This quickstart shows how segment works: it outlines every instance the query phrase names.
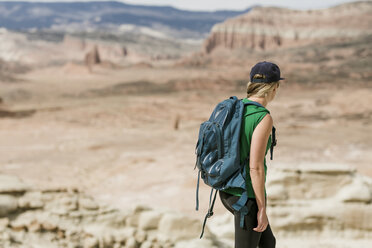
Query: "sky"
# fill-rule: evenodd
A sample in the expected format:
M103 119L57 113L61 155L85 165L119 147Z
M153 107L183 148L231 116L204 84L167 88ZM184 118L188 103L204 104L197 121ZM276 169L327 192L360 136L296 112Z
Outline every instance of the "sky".
M311 9L324 8L343 3L348 2L352 2L355 0L313 0L309 1L299 0L115 0L130 4L142 5L165 5L170 6L181 9L188 10L212 11L219 10L243 10L247 8L255 5L270 6L275 6L291 8L296 9ZM27 0L25 1L46 2L74 2L69 0ZM82 1L88 1L86 0L79 0Z

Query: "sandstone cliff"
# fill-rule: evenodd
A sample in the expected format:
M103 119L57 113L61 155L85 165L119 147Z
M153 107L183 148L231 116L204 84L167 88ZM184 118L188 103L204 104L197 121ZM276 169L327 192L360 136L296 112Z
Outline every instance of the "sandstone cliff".
M16 177L0 174L0 246L5 248L16 247L22 248L31 247L46 247L50 248L73 247L96 248L144 248L159 247L166 248L217 247L218 243L207 228L205 240L197 240L201 227L200 220L191 218L179 213L151 208L144 206L138 206L133 209L116 209L106 205L100 204L93 198L74 188L36 188L26 184Z
M370 247L372 236L372 178L361 175L354 169L346 165L334 164L320 164L304 163L297 166L277 165L271 169L267 182L268 202L268 214L270 225L277 240L277 247L301 247L305 248L316 247L338 248L343 247ZM219 239L231 244L234 237L234 221L232 216L229 212L210 220L209 227L211 232L219 233Z
M208 222L203 240L198 239L201 228L201 219L190 218L183 214L164 209L155 209L145 206L138 206L133 209L118 209L99 203L93 198L74 188L40 188L32 187L15 177L0 174L0 247L46 247L123 248L225 248L232 247L234 238L233 215L226 211L225 215L215 216ZM268 214L271 227L277 239L278 247L309 247L348 248L354 247L365 248L370 247L372 223L372 178L360 175L355 169L337 164L300 164L299 166L277 165L270 173L267 184L268 194Z
M247 48L255 50L268 50L286 47L302 45L327 40L342 40L368 34L372 34L372 30L370 26L372 22L372 2L358 2L339 5L328 9L312 10L307 11L293 10L271 7L258 7L247 13L234 18L229 19L222 23L214 25L210 35L204 43L203 50L207 53L209 53L218 47L222 47L230 49L241 48Z

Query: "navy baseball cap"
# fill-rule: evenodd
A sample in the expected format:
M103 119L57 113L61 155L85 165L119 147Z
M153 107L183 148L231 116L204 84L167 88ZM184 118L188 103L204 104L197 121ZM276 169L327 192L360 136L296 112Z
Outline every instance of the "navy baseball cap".
M280 71L279 67L275 64L270 62L265 61L257 63L255 66L252 67L250 74L250 81L253 83L267 83L276 82L285 79L280 77ZM256 79L252 78L257 74L261 74L265 77L263 78L258 78Z

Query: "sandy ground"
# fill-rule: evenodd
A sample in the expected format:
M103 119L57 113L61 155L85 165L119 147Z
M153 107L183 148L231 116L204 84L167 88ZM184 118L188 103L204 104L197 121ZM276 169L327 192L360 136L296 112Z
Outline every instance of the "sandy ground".
M50 67L20 75L26 81L15 83L2 83L1 95L5 102L2 108L13 111L34 110L34 114L20 118L0 118L0 173L17 175L27 182L43 187L71 186L79 188L98 199L121 208L127 208L139 204L178 210L193 216L203 217L208 204L209 188L203 185L200 192L201 210L195 213L195 191L197 172L193 170L195 162L194 150L200 123L208 118L215 105L224 98L234 95L245 98L244 87L215 88L207 85L205 89L183 89L161 92L156 87L172 80L211 78L225 78L227 72L234 76L234 69L242 75L248 73L241 68L194 69L188 68L136 68L116 70L101 68L96 68L92 74L77 66L73 72L54 67ZM300 162L347 164L356 167L359 172L372 177L371 154L372 108L368 105L372 95L372 88L361 88L357 90L349 88L331 89L324 87L313 88L282 84L276 99L268 107L272 114L277 131L278 145L274 153L274 161L268 160L268 177L271 168L281 164L294 165ZM127 92L122 92L122 85L142 80L154 83L154 93L136 86ZM216 205L216 213L226 212L219 201ZM174 130L174 122L178 115L180 122L178 130ZM345 104L345 100L352 100L352 104Z

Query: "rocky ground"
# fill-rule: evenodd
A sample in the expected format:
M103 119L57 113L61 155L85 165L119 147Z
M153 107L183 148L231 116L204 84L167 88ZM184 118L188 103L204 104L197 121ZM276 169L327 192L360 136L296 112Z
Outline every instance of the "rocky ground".
M206 237L202 242L195 240L199 230L200 224L199 220L189 218L176 212L166 211L143 206L139 206L125 211L112 208L106 205L99 204L90 197L74 188L37 188L27 185L17 178L0 174L0 247L12 247L82 247L86 248L107 247L124 248L151 247L188 247L196 242L206 247L219 246L218 242L212 234L207 231Z
M371 194L372 178L361 175L354 169L348 166L343 166L339 164L312 164L303 163L290 167L286 164L279 165L271 169L267 183L268 197L268 212L270 225L277 240L277 247L369 247L371 242ZM222 240L230 240L234 238L233 225L233 220L228 213L211 220L210 230L214 233L219 233Z
M26 184L17 177L0 174L0 247L74 247L95 248L99 247L132 248L160 248L232 247L234 238L233 219L230 213L216 216L208 223L203 240L197 238L201 229L201 220L175 211L142 205L129 209L118 209L99 203L89 196L72 187L61 188L45 187L41 188ZM305 164L296 167L280 166L272 170L270 179L267 184L269 194L268 209L271 227L277 239L277 247L295 247L299 245L306 247L353 247L368 248L372 239L371 226L372 215L370 210L372 206L372 178L360 175L356 170L346 166L324 164L316 166Z

